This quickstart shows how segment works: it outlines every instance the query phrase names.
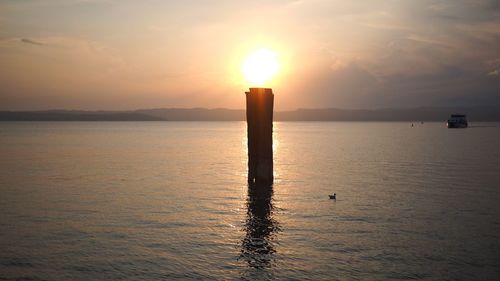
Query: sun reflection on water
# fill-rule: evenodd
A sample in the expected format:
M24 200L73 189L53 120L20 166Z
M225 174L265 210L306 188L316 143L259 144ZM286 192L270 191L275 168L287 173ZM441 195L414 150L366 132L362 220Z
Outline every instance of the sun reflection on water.
M248 189L247 206L247 218L245 224L244 230L246 234L242 242L241 255L240 257L247 261L249 267L256 268L266 268L272 266L273 259L273 255L276 251L275 246L275 242L276 236L280 229L279 223L273 217L273 203L272 199L273 191L272 186L254 185L249 185Z

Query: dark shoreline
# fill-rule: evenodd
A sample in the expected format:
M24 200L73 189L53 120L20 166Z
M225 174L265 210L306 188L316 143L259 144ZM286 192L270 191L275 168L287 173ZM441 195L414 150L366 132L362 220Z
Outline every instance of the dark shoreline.
M337 109L333 108L317 109L299 109L291 111L279 111L274 113L274 121L370 121L379 122L383 121L426 122L445 122L450 115L457 113L466 114L470 122L500 122L500 106L478 106L476 107L425 107L402 109L377 109L373 110L365 109ZM171 108L163 109L144 109L132 111L87 111L65 110L27 111L0 111L0 121L246 121L246 115L244 110L195 108L189 109Z

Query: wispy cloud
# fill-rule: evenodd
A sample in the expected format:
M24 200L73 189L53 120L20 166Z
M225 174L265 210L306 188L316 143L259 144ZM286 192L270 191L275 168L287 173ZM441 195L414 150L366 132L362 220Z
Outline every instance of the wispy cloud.
M41 46L46 44L40 42L25 38L21 38L20 41L24 43L35 45L38 45Z

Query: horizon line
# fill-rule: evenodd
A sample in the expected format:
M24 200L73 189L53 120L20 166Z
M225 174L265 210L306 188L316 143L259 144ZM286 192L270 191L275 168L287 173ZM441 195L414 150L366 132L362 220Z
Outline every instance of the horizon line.
M0 112L46 112L55 111L78 112L134 112L146 110L218 110L241 111L245 111L245 108L238 109L234 108L217 107L213 108L207 107L154 107L150 108L126 109L65 109L61 108L43 109L22 109L18 110L6 109L0 109ZM400 107L388 107L366 108L352 108L330 107L307 107L282 110L276 110L273 112L290 112L304 110L333 110L356 111L366 111L389 110L403 110L424 109L469 108L491 108L500 107L500 105L445 105L447 106L439 105L430 105L428 106Z

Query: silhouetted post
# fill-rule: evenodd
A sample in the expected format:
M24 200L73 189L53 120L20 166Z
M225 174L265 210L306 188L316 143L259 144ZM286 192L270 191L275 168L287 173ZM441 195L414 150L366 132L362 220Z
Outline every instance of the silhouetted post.
M273 167L272 134L273 110L274 96L271 88L250 88L250 92L246 92L247 138L248 136L248 183L263 183L272 184L273 180Z

